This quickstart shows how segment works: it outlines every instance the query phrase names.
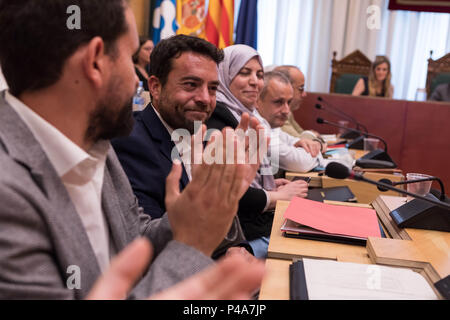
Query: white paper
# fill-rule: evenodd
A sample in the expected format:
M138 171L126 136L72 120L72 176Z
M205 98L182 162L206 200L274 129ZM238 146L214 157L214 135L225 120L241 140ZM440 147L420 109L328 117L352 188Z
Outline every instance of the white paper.
M338 262L329 260L303 259L308 295L310 300L418 300L436 300L438 298L424 277L418 273L406 268L387 267L385 266Z

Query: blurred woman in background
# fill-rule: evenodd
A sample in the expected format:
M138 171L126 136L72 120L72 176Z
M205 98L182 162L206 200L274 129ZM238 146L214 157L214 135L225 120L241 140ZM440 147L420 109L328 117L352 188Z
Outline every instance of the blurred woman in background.
M379 97L392 98L394 89L391 83L391 66L390 62L388 58L384 56L377 56L374 63L372 65L369 77L364 77L359 79L355 86L353 90L352 95L357 96L368 96Z
M135 71L140 81L144 82L143 83L144 91L148 91L148 69L150 62L150 56L153 50L154 46L153 41L146 38L141 38L139 48L136 53L133 57L133 61L135 65Z

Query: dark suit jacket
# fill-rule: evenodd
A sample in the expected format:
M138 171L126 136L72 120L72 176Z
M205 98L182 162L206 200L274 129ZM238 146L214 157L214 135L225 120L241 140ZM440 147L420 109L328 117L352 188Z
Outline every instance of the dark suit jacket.
M132 186L133 190L145 212L154 218L159 218L166 212L165 203L165 181L172 168L172 160L171 155L172 151L175 147L167 130L164 126L151 106L149 105L143 112L134 112L135 123L131 134L127 137L115 139L111 142L114 148ZM180 181L180 190L183 190L189 182L188 177L183 165L183 170L182 177Z
M239 204L238 215L245 235L248 240L252 240L263 236L270 237L273 219L273 212L263 212L264 209L267 203L267 197L265 192L261 189L250 187L241 199ZM216 129L221 130L225 127L229 127L236 128L238 125L238 121L230 111L226 105L218 101L216 107L211 117L206 123L208 129Z
M175 147L167 130L164 126L150 104L144 111L134 113L135 119L135 124L129 137L114 139L112 144L125 171L128 177L134 192L145 212L155 218L163 216L166 211L165 202L165 191L166 179L172 168L172 160L171 154ZM231 241L224 240L214 253L212 257L217 258L223 254L229 246L238 245L242 245L251 251L245 240L244 234L240 225L238 218L236 217L229 234L237 237ZM183 190L189 182L188 177L183 165L183 171L180 183L180 190ZM174 156L179 156L175 148Z

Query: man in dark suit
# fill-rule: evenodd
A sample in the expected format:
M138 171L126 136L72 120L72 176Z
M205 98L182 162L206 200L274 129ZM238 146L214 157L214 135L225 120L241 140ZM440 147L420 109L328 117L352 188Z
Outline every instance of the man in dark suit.
M215 95L218 85L218 78L215 72L218 63L224 55L215 46L201 39L180 35L167 40L161 41L155 48L151 56L149 87L152 97L152 101L144 111L134 113L135 124L130 136L114 139L112 144L129 179L134 192L145 212L155 218L161 218L166 213L165 196L166 190L165 183L173 164L174 159L180 160L183 164L182 178L180 180L180 189L183 190L191 180L193 168L190 155L191 150L190 139L173 142L171 135L194 134L200 130L201 124L209 118L214 110L216 104ZM242 245L251 250L246 243L238 218L235 218L232 227L223 243L215 251L212 257L216 258L224 254L227 249L235 245ZM195 121L199 125L195 129Z
M132 124L131 101L138 84L131 58L139 45L135 17L125 0L78 0L75 5L82 14L81 29L69 29L67 9L73 6L73 0L35 1L0 1L0 42L9 44L0 46L0 63L10 90L0 92L0 299L81 299L86 297L101 274L107 270L112 258L140 236L149 238L153 245L153 259L149 268L149 242L146 249L138 246L138 252L145 252L146 259L140 262L139 282L119 297L144 298L171 286L213 264L209 257L225 236L233 221L239 200L250 183L249 178L257 171L256 166L231 164L226 166L202 164L187 187L180 193L181 166L175 163L168 178L166 195L167 213L162 219L152 219L140 209L124 172L108 140L129 133ZM214 178L223 174L234 175L234 180L225 179L219 183ZM120 262L119 270L130 275L128 267ZM114 280L108 286L113 293L119 290ZM209 206L209 201L217 203L217 207ZM32 50L39 53L29 55Z

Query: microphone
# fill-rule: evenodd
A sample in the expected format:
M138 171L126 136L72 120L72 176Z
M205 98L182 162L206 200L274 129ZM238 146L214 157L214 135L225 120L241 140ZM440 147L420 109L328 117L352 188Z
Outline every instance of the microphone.
M423 196L419 195L400 189L396 188L389 184L372 180L364 177L363 175L350 170L345 166L336 162L330 162L325 169L325 175L332 178L339 179L345 179L347 178L372 184L378 187L410 196L416 198L408 202L390 213L391 217L400 228L409 227L422 229L443 231L450 232L450 205L444 202L439 201L436 197L430 194Z
M374 150L362 157L356 161L356 165L362 168L395 168L397 167L395 163L387 153L387 145L386 141L382 138L373 134L365 133L359 130L349 128L336 123L325 120L322 118L317 118L316 120L318 124L325 124L354 131L360 134L362 136L353 142L347 145L348 148L355 148L356 142L358 139L358 143L363 142L364 137L373 137L383 142L384 146L384 151L380 149Z
M354 139L360 137L360 136L357 132L349 130L348 130L342 134L341 135L340 137L343 139ZM329 111L334 114L340 116L341 116L340 114L331 109L325 109L322 105L318 104L316 104L315 107L316 109ZM356 124L356 129L360 129L358 124ZM352 120L351 120L352 122L354 121Z
M392 182L391 180L387 179L380 179L379 182L393 186L420 182L431 181L436 181L440 184L441 192L439 200L445 202L446 198L443 182L437 177L432 176L432 177L413 180L402 181L396 182ZM388 190L380 186L378 186L378 190L384 192Z
M316 104L316 108L318 109L327 111L339 116L343 117L349 120L355 124L356 124L356 129L360 130L362 128L367 134L368 132L367 127L360 123L353 117L337 108L333 106L328 102L324 100L320 95L317 99L317 100L326 104L328 108L324 108L321 104ZM346 137L349 138L351 137Z
M378 136L371 134L367 133L369 132L364 132L357 129L348 128L348 127L341 125L337 123L331 122L319 117L319 118L316 119L317 123L322 124L327 124L333 126L351 131L353 131L363 136L368 136L376 138L383 142L385 146L385 152L387 152L387 144L385 141L385 140Z

